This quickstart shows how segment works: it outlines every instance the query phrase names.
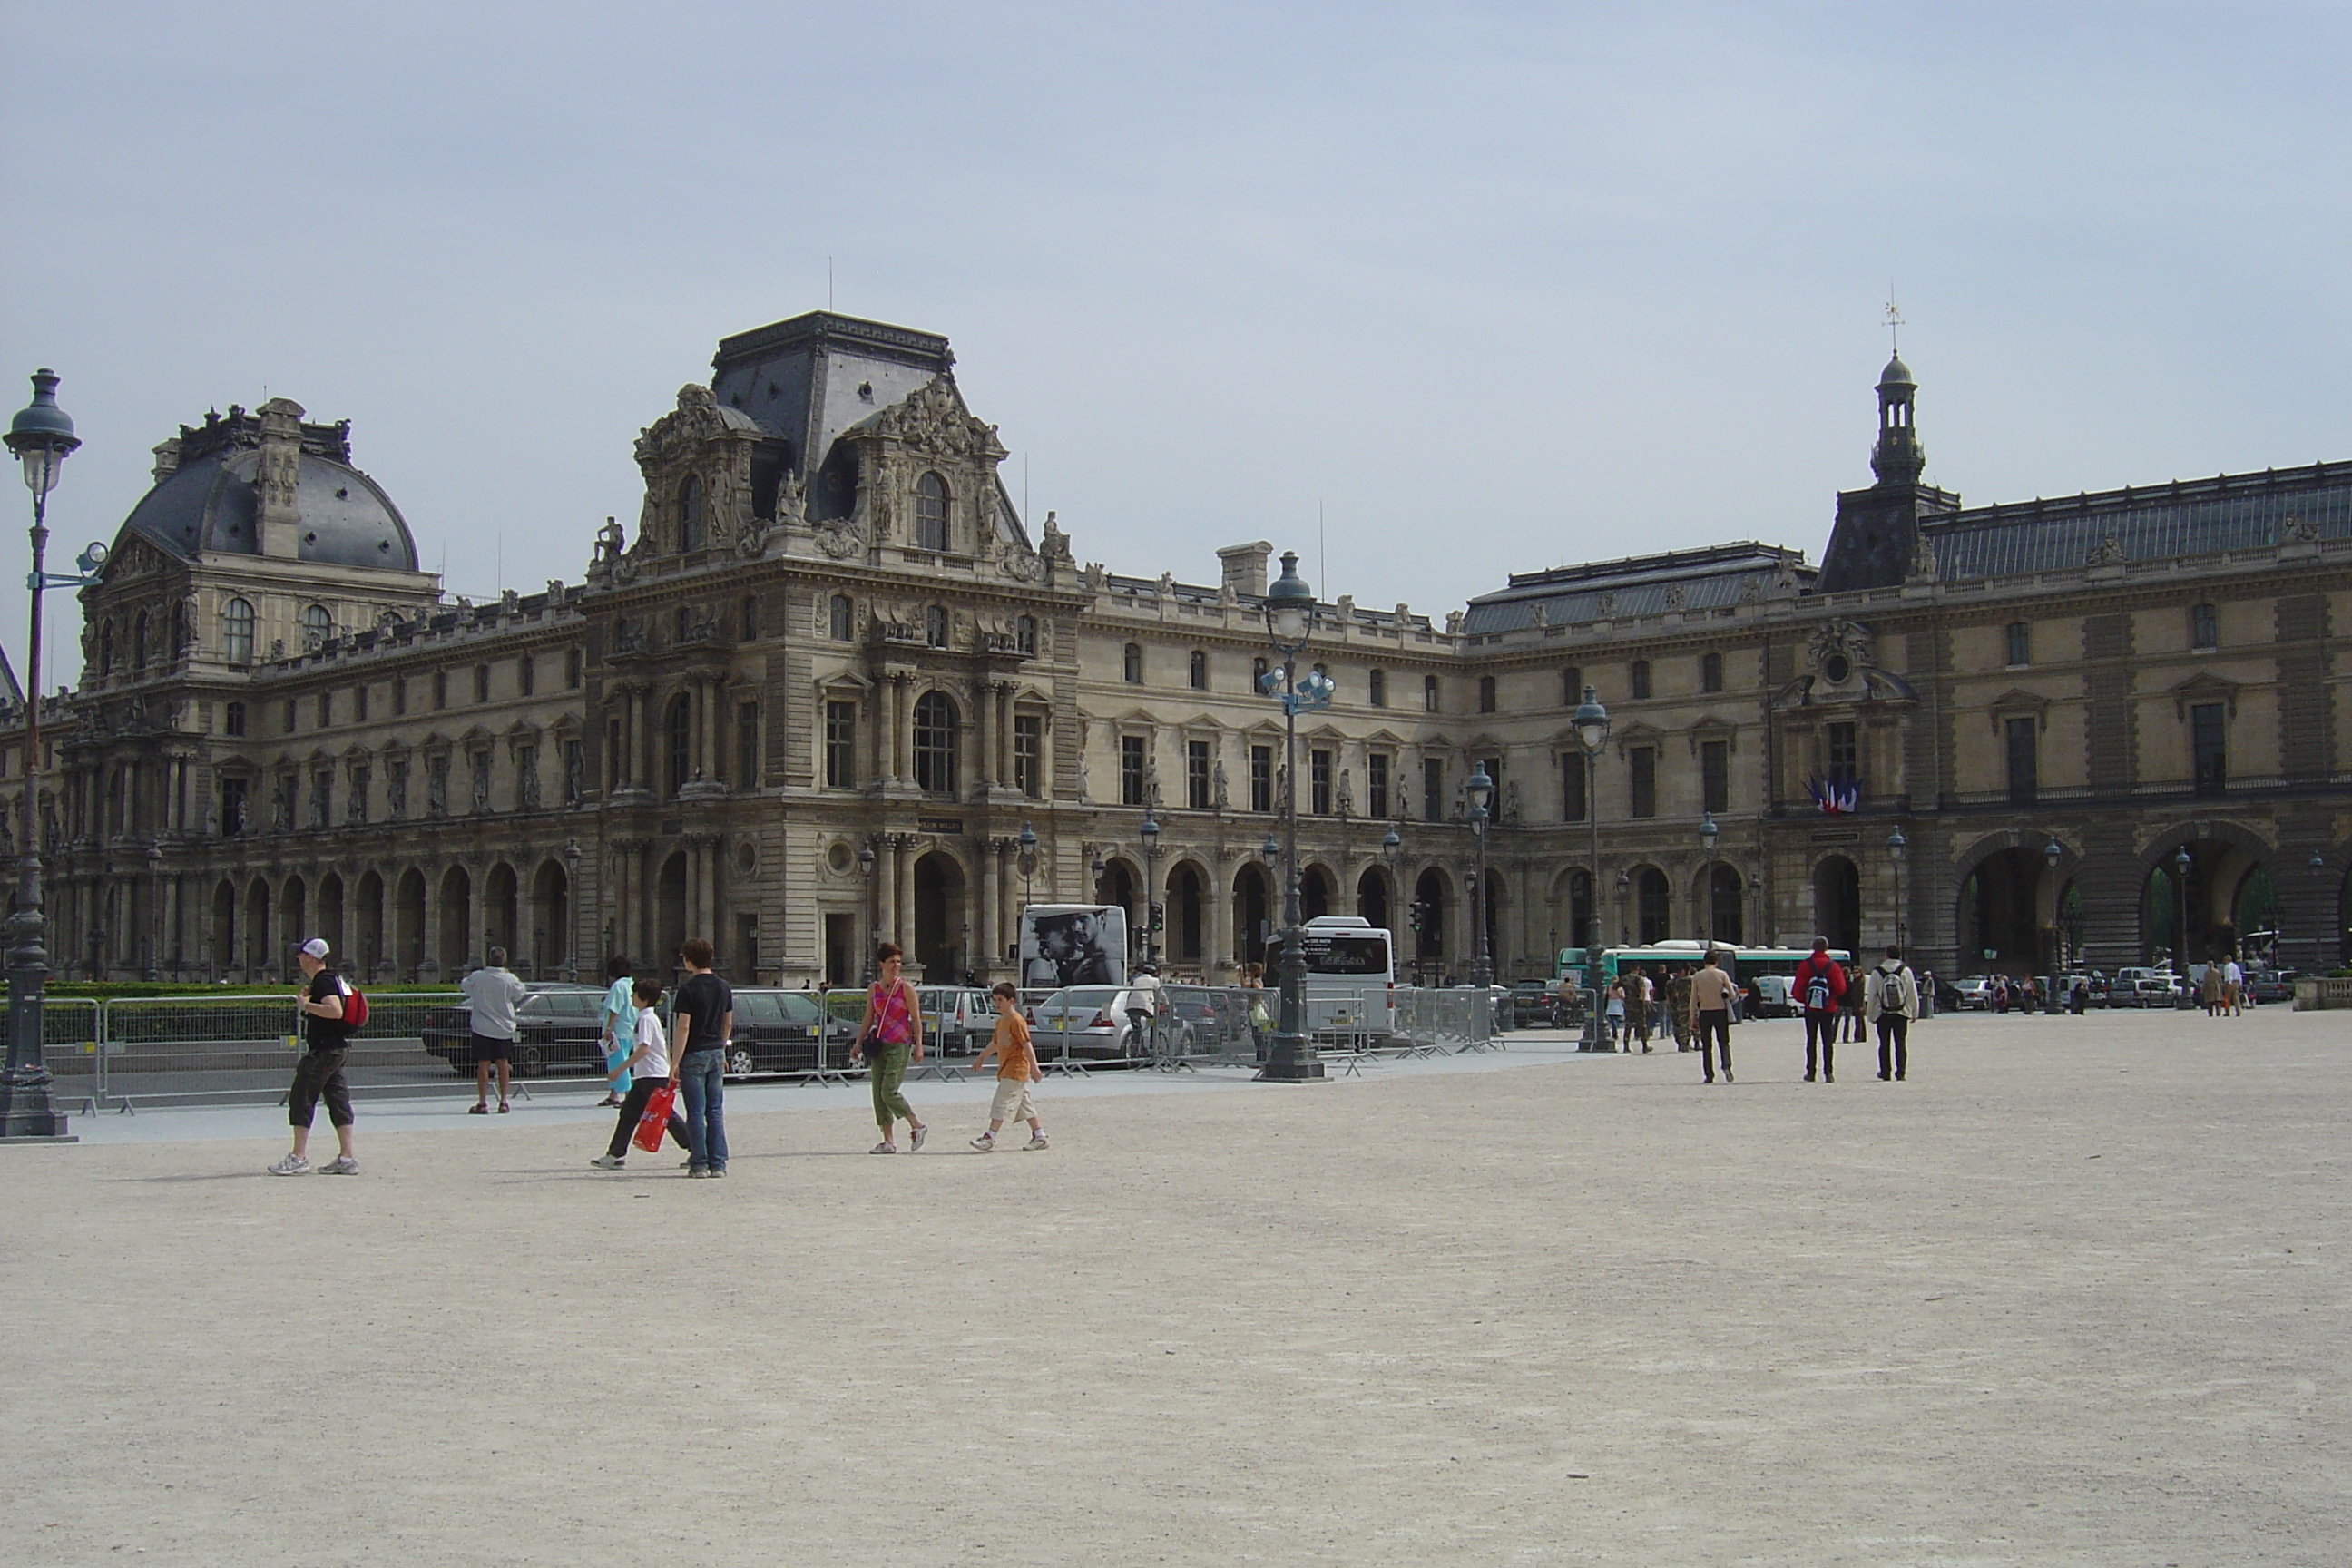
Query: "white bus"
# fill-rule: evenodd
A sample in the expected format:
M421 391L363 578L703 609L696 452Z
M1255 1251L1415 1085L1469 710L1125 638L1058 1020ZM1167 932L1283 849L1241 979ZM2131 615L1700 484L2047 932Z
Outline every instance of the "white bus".
M1355 1034L1389 1031L1392 1023L1391 991L1395 984L1392 933L1359 916L1320 916L1304 922L1301 946L1307 961L1305 999L1308 1034ZM1270 992L1278 988L1282 942L1278 933L1266 943L1265 984ZM1278 1016L1278 1001L1270 995L1266 1006Z

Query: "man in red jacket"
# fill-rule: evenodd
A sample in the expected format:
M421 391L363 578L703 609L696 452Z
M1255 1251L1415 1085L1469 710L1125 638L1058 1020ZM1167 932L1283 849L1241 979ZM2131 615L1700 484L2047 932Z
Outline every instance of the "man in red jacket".
M1833 1083L1833 1054L1841 1000L1849 984L1843 967L1829 956L1825 939L1816 937L1811 955L1798 963L1791 980L1791 994L1803 1012L1806 1032L1804 1080L1815 1081L1817 1047L1820 1080Z

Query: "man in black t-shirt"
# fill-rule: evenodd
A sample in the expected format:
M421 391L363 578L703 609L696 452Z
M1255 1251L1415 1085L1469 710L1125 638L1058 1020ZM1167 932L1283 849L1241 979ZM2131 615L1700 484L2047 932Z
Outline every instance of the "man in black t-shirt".
M734 1014L731 987L711 971L715 950L708 940L694 937L683 943L678 955L690 973L675 993L672 1049L688 1128L689 1177L719 1177L725 1175L728 1153L723 1121L724 1072Z
M289 1117L292 1131L292 1152L268 1170L277 1175L299 1175L311 1172L306 1150L316 1106L322 1097L340 1147L338 1158L320 1168L320 1173L352 1174L360 1169L353 1151L353 1115L344 1068L352 1026L344 1022L345 1001L352 989L328 966L329 943L315 937L302 943L296 956L306 984L296 993L303 1016L307 1047L296 1068L289 1100Z

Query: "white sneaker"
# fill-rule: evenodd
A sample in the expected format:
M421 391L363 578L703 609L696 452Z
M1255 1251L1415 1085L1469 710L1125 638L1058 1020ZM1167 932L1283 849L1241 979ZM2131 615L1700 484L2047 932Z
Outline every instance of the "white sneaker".
M1023 1146L1024 1152L1044 1150L1049 1147L1048 1142L1044 1133L1040 1132L1033 1135L1032 1139Z
M625 1157L615 1157L608 1154L593 1158L590 1164L594 1167L606 1170L617 1170L625 1168Z
M311 1173L311 1163L303 1156L290 1153L279 1162L267 1168L268 1173L282 1176L294 1176Z
M355 1158L348 1155L341 1155L320 1169L319 1173L346 1175L358 1173L360 1167Z
M895 1154L898 1151L895 1143L885 1142L877 1144L868 1151L870 1154Z
M992 1134L984 1133L970 1141L970 1145L973 1150L983 1152L992 1152L996 1144Z

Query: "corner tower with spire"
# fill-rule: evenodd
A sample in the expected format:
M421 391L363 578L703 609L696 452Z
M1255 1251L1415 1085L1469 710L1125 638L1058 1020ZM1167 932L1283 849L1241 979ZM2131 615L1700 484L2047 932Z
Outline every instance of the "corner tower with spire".
M1879 430L1871 462L1877 482L1868 489L1839 493L1835 523L1823 560L1818 590L1831 593L1902 584L1916 559L1920 520L1958 510L1959 496L1921 483L1925 457L1916 426L1916 384L1898 353L1890 358L1878 381Z

